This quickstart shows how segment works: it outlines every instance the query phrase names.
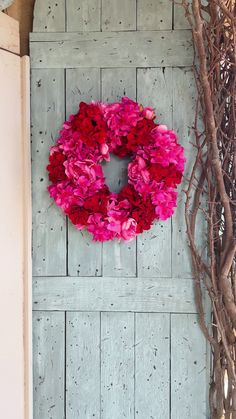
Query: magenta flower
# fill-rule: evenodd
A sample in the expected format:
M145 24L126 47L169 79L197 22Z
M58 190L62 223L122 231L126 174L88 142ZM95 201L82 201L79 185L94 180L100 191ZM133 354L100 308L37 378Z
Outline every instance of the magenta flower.
M101 166L96 164L90 160L79 161L75 159L71 159L64 163L66 175L71 181L74 185L75 189L75 194L79 196L83 199L85 199L91 196L104 186L105 182L103 171Z
M174 212L174 209L177 205L176 200L177 202L177 193L171 188L166 188L162 190L161 189L153 194L152 197L152 202L155 206L155 210L157 217L158 218L164 221L165 220L172 216Z

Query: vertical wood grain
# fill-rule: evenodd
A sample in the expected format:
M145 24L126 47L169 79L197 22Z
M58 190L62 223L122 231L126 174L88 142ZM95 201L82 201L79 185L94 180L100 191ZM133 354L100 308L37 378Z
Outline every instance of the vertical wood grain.
M101 419L109 419L132 418L134 414L134 313L111 313L102 313L101 322Z
M61 32L65 31L65 0L35 0L34 13L33 28L34 32Z
M182 315L180 314L173 314L171 317L171 419L181 419L185 418L192 419L204 419L207 417L206 412L206 394L207 382L206 357L206 341L199 327L197 319L197 315L191 314Z
M196 101L196 94L194 77L192 69L184 68L185 69L175 68L173 71L173 78L175 81L173 85L173 126L179 137L179 142L185 147L185 154L187 159L184 174L185 178L178 189L179 193L178 198L178 206L173 217L173 229L172 252L172 271L174 277L191 277L191 259L186 232L186 227L184 215L185 207L185 195L183 191L187 186L190 173L193 164L195 152L191 143L194 142L194 131L193 133L194 116ZM202 227L198 230L202 232ZM202 240L201 236L199 239Z
M172 29L172 2L169 0L137 0L137 30L165 30Z
M187 19L185 15L185 11L183 7L179 1L179 4L177 3L174 4L174 29L189 29L190 27Z
M140 419L169 419L169 389L170 367L169 363L170 353L170 339L169 332L170 314L144 313L137 313L135 316L136 319L135 324L135 418Z
M91 313L87 312L80 313L78 312L69 312L67 315L66 342L67 340L66 363L66 388L67 392L66 419L83 419L100 418L100 313L96 312Z
M34 363L34 419L55 419L64 418L64 373L65 351L65 317L64 312L33 312L33 337Z
M66 0L67 16L67 32L80 31L100 31L101 0Z
M105 242L103 245L103 275L108 276L112 275L117 276L136 276L136 240L129 243L123 241L119 242L115 240L111 242ZM109 102L120 100L120 98L126 95L132 99L136 99L136 69L126 69L118 68L116 69L102 69L102 100ZM108 186L115 192L119 192L127 182L127 172L129 159L120 159L114 156L111 156L111 162L103 164Z
M66 220L61 211L50 198L47 189L49 183L46 167L48 163L49 149L55 142L58 136L58 132L65 117L64 112L64 70L58 69L44 70L32 70L31 77L31 124L32 146L32 184L33 216L33 275L66 275Z
M159 221L155 223L151 229L137 238L138 248L138 276L146 277L171 276L171 220L169 219L163 223ZM138 69L137 78L137 86L138 102L146 106L154 107L157 115L156 122L165 124L172 128L172 89L173 81L171 68L153 68L149 69Z
M136 30L136 0L102 0L102 31L115 31L132 30Z
M68 269L69 275L88 276L97 276L101 275L102 244L98 242L96 243L92 241L92 237L86 230L78 231L68 220ZM79 103L82 101L88 102L100 99L100 69L68 69L66 72L66 113L68 118L70 114L78 112Z

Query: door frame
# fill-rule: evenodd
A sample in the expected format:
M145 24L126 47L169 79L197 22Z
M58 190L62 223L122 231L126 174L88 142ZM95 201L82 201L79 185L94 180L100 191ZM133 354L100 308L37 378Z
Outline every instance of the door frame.
M19 134L16 139L13 130L5 128L10 124L14 127L11 113L8 120L5 119L4 108L4 99L0 104L2 108L0 115L4 133L8 134L9 154L13 148L18 154L11 158L20 161L15 172L11 170L8 176L9 195L6 191L3 209L5 215L2 242L1 250L2 260L0 273L4 280L0 282L0 312L2 320L1 327L2 346L0 352L0 367L7 371L9 382L12 377L18 377L10 387L6 383L6 376L2 374L0 380L0 390L4 398L4 416L10 419L15 419L14 411L19 411L18 419L32 419L32 322L32 278L31 245L32 218L31 187L30 131L30 65L28 56L20 57L20 45L19 22L0 11L0 53L2 57L0 64L3 77L2 82L3 93L7 95L7 84L4 92L4 74L15 81L18 88L15 94L14 103L10 103L11 108L16 111L15 117ZM8 231L11 231L12 213L17 219L17 230L9 237ZM13 260L12 270L7 270L3 260ZM16 203L12 202L11 194L15 192L21 197Z

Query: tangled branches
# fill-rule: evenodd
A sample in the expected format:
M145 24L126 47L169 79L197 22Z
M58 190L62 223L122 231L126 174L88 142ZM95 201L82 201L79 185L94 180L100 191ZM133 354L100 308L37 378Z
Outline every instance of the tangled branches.
M210 402L211 418L216 419L236 419L236 413L236 253L236 47L236 7L235 0L192 0L191 4L186 0L181 1L192 30L195 58L194 68L198 93L195 123L195 136L196 158L186 192L185 214L192 261L197 304L201 328L212 346L212 372L210 388ZM207 227L207 258L198 246L196 237L197 221L199 215L204 217ZM206 289L208 293L212 307L212 318L211 327L208 327L204 311L203 296Z

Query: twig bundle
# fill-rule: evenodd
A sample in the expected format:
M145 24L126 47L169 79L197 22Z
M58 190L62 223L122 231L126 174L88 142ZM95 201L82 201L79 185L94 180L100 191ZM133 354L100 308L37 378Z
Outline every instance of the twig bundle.
M236 246L236 47L236 9L235 0L192 0L191 4L186 0L182 0L182 4L191 27L192 31L195 54L194 68L198 95L197 100L195 124L194 128L195 136L196 158L188 184L186 195L185 215L192 259L196 295L196 299L201 327L212 348L212 374L210 388L210 410L212 419L236 419L236 268L235 264ZM198 248L196 236L197 224L196 219L203 214L207 227L207 243L208 255L204 258L204 252ZM207 289L212 305L212 326L208 327L204 311L203 287ZM204 128L201 128L202 120Z

